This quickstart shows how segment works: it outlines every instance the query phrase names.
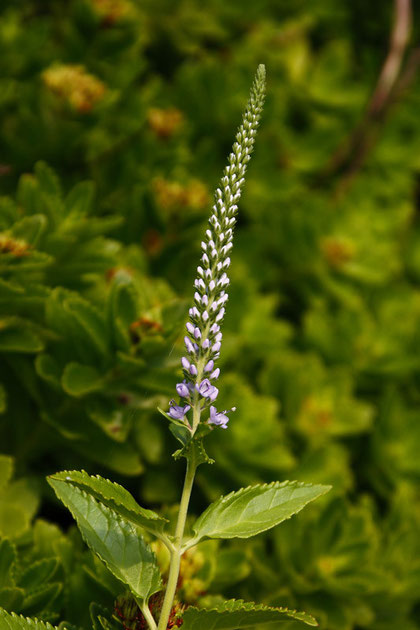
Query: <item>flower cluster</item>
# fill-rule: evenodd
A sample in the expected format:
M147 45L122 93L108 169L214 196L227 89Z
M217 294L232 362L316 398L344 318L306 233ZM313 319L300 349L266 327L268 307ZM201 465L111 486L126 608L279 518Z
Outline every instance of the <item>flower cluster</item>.
M90 112L96 104L102 100L106 91L106 86L101 80L87 72L84 66L80 65L60 64L55 64L44 71L42 75L43 81L47 88L63 101L80 114L85 114Z
M205 408L210 408L208 423L226 428L229 419L226 411L218 412L214 404L219 391L214 383L220 375L220 369L215 365L220 353L222 339L221 324L223 320L228 296L227 290L229 283L227 272L230 265L230 254L239 200L244 182L245 171L252 152L265 94L265 67L260 65L251 91L251 95L231 153L220 184L215 193L215 201L209 221L209 227L201 244L202 253L201 263L197 268L197 277L195 281L194 305L189 309L189 320L186 325L187 333L184 339L187 354L182 359L184 380L175 387L181 399L180 405L171 400L169 414L175 420L183 420L194 434L200 421L201 413ZM192 421L186 416L191 409L193 414Z

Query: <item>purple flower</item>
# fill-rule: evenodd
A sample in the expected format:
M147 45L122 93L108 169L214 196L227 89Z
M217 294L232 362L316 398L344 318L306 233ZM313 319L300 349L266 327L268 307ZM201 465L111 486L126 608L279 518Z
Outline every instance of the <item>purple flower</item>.
M169 415L174 419L183 419L186 413L190 410L191 406L190 405L180 406L175 404L173 400L170 403Z
M186 357L182 357L181 362L184 369L188 370L190 367L190 363Z
M183 380L185 381L176 385L176 390L179 396L184 398L188 397L190 392L185 380Z
M201 396L205 398L209 398L212 402L215 400L218 394L218 389L212 385L210 381L206 378L199 384L201 385L196 385L197 390Z
M184 338L185 346L187 350L187 352L192 353L194 353L194 347L190 339L186 336Z
M206 372L211 372L213 370L214 366L214 362L215 361L211 360L205 365L204 370Z
M227 414L231 411L235 411L236 408L234 407L229 411L224 410L223 412L217 412L217 410L214 406L210 406L210 413L209 424L213 424L225 429L227 428L227 424L229 421Z
M218 395L219 391L214 385L213 388L212 392L209 397L210 401L213 402L215 401Z
M217 379L219 377L220 373L220 368L217 368L210 374L210 378L213 379Z

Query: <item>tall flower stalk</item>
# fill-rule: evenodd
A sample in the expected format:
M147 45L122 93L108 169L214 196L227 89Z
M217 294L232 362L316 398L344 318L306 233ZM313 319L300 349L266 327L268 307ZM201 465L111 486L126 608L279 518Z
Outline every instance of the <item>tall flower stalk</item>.
M222 338L221 325L223 321L228 296L230 255L237 212L247 166L253 149L265 95L265 67L261 64L257 70L247 106L219 186L216 191L208 228L201 244L202 254L195 281L194 305L189 309L189 320L186 325L185 347L186 352L182 359L183 381L177 384L176 390L180 400L171 402L168 414L169 418L186 432L190 443L198 437L200 428L220 426L226 430L229 419L227 410L218 411L215 403L219 392L215 384L221 372L216 364L220 354ZM197 466L200 462L194 449L190 449L187 459L187 468L173 544L170 549L171 557L167 586L157 630L166 630L174 600L179 574L181 556L185 550L183 541L186 518Z
M239 200L263 105L265 86L265 69L261 64L258 68L244 116L215 197L208 228L201 245L202 253L195 280L194 305L190 308L185 339L186 354L182 359L183 381L177 384L178 402L171 401L169 411L163 415L170 421L169 429L183 446L173 455L187 460L185 479L174 534L169 521L152 510L143 508L122 486L99 476L91 476L83 471L61 471L47 478L58 497L71 511L87 544L99 557L115 577L128 587L129 593L116 601L114 611L125 627L134 625L151 630L166 630L182 626L185 630L215 628L233 629L293 619L312 626L317 625L315 619L306 613L236 600L227 600L209 608L184 605L182 601L174 602L180 571L181 558L184 553L207 539L249 538L271 529L298 512L309 503L329 490L329 486L316 485L293 481L274 481L269 484L256 484L221 497L209 505L193 524L190 536L184 532L197 466L210 461L204 449L203 437L217 427L227 429L230 412L217 410L219 369L217 365L222 343L221 327L228 297L230 255ZM143 537L153 535L170 553L169 570L162 602L164 580L157 556ZM0 628L3 618L7 626L17 628L15 617L0 609ZM100 625L114 625L114 617L103 618L101 609L94 613Z
M201 245L202 253L200 264L197 268L197 277L194 282L194 304L189 310L189 320L186 325L185 347L187 355L182 358L183 382L177 384L176 389L181 399L177 405L173 400L170 404L169 415L173 419L182 421L193 436L198 429L203 411L210 408L207 423L227 428L228 417L225 412L218 412L213 404L217 398L218 390L214 383L220 375L220 369L215 366L219 357L222 339L221 325L223 321L228 296L227 289L229 285L228 272L238 205L245 179L246 168L251 156L265 96L265 66L259 65L245 113L221 180L216 192L208 227Z

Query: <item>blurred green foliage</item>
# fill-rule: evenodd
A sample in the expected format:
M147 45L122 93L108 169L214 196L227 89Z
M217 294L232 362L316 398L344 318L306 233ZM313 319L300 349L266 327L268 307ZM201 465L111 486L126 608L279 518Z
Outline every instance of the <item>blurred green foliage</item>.
M266 108L241 207L235 245L221 365L221 406L238 406L227 431L213 431L208 449L217 465L200 470L192 510L198 513L208 500L248 483L290 478L334 484L330 495L275 531L243 546L211 543L186 569L185 601L196 603L232 596L303 609L317 616L322 630L419 629L420 424L419 419L420 224L418 219L420 158L420 86L415 74L409 75L410 48L392 102L361 167L353 168L357 155L340 164L339 157L360 122L387 51L394 3L331 0L251 2L136 0L3 0L0 13L0 438L0 604L8 610L90 629L89 603L111 610L121 588L84 547L72 528L45 485L44 475L66 468L83 468L120 480L147 505L173 504L179 497L183 465L169 461L175 445L155 407L167 405L177 379L183 327L192 292L194 268L214 186L218 180L257 64L266 63L269 83ZM420 32L419 10L415 5L412 42ZM11 481L14 461L17 481Z

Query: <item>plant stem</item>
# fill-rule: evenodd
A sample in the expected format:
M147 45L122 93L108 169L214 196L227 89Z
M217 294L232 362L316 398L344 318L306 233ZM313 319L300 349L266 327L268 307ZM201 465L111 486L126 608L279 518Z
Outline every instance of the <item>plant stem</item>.
M149 629L150 630L157 630L157 626L152 614L147 604L144 604L141 608L142 613L147 622Z
M168 622L173 604L178 581L182 551L183 538L189 503L197 466L193 459L188 459L186 472L179 510L174 540L174 549L171 554L171 558L167 586L159 620L158 630L167 630Z

